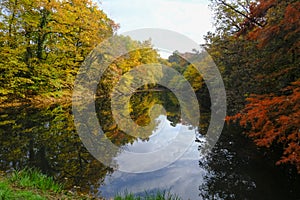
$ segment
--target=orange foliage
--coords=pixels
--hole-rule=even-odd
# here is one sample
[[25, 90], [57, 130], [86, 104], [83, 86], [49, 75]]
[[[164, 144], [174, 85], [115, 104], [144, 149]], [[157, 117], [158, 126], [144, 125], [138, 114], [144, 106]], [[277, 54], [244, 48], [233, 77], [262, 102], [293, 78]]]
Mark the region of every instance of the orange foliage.
[[250, 16], [253, 18], [257, 18], [264, 17], [267, 11], [272, 7], [276, 5], [276, 1], [274, 0], [260, 0], [258, 4], [252, 4], [250, 7]]
[[248, 103], [244, 109], [238, 114], [234, 116], [225, 118], [228, 122], [238, 120], [241, 126], [247, 128], [247, 135], [252, 138], [253, 138], [255, 143], [260, 146], [270, 147], [272, 145], [278, 144], [282, 145], [284, 150], [281, 158], [276, 164], [289, 163], [296, 165], [298, 171], [300, 174], [300, 79], [282, 91], [283, 94], [289, 94], [278, 96], [273, 94], [265, 95], [253, 95], [247, 99]]
[[256, 27], [257, 23], [263, 25], [265, 24], [264, 17], [269, 9], [274, 6], [276, 5], [276, 0], [261, 0], [257, 2], [259, 3], [252, 3], [250, 6], [250, 12], [248, 18], [245, 18], [243, 22], [240, 24], [241, 28], [237, 35], [243, 35], [252, 30]]
[[[246, 18], [241, 25], [241, 30], [237, 35], [245, 35], [248, 33], [249, 38], [253, 40], [258, 40], [258, 47], [264, 47], [268, 42], [277, 35], [284, 33], [287, 34], [283, 36], [286, 41], [292, 36], [294, 36], [300, 33], [300, 2], [292, 2], [288, 4], [284, 1], [278, 0], [259, 0], [258, 3], [250, 5], [250, 11], [249, 18]], [[271, 23], [265, 18], [270, 8], [274, 8], [277, 9], [281, 9], [278, 7], [284, 7], [284, 17], [280, 18], [280, 20], [275, 23]], [[263, 27], [259, 27], [253, 22], [259, 22]]]

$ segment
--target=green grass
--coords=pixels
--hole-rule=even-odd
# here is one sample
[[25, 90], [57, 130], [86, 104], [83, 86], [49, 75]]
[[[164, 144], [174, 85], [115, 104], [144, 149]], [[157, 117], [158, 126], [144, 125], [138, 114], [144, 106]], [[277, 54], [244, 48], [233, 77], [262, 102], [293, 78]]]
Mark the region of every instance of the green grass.
[[125, 195], [118, 195], [113, 199], [116, 200], [181, 200], [181, 198], [175, 195], [165, 192], [166, 191], [162, 192], [159, 191], [155, 194], [149, 194], [146, 192], [144, 193], [146, 194], [141, 197], [142, 196], [135, 196], [132, 194], [125, 193]]
[[12, 182], [16, 184], [21, 187], [33, 188], [38, 189], [44, 191], [52, 191], [56, 193], [58, 193], [62, 191], [63, 185], [56, 183], [53, 179], [53, 178], [43, 174], [40, 171], [32, 169], [25, 169], [21, 171], [14, 171], [9, 179]]
[[31, 191], [21, 191], [23, 190], [18, 191], [14, 191], [11, 186], [9, 181], [7, 180], [3, 180], [5, 181], [0, 181], [0, 199], [2, 200], [19, 199], [37, 200], [43, 200], [47, 198], [44, 198], [38, 194], [35, 193]]
[[9, 175], [4, 176], [3, 174], [0, 174], [0, 200], [36, 200], [59, 199], [73, 199], [77, 200], [82, 199], [91, 199], [87, 196], [79, 196], [71, 194], [63, 190], [63, 185], [55, 182], [53, 178], [41, 173], [40, 171], [34, 169], [30, 169], [26, 168], [26, 169], [19, 171], [15, 171]]

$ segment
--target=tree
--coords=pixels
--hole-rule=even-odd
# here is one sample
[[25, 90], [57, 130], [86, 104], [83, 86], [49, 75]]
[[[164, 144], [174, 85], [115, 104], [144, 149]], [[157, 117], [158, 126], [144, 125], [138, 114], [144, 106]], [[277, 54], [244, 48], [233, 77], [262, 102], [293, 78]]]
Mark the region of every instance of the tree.
[[[148, 64], [158, 63], [158, 59], [159, 57], [157, 51], [153, 49], [149, 41], [140, 42], [132, 40], [131, 38], [127, 36], [113, 35], [113, 42], [110, 41], [106, 44], [95, 49], [95, 54], [100, 59], [94, 59], [92, 56], [90, 65], [102, 66], [109, 62], [109, 65], [101, 77], [96, 92], [96, 104], [98, 112], [98, 118], [103, 130], [108, 138], [115, 144], [119, 146], [129, 143], [132, 143], [135, 139], [135, 137], [129, 136], [121, 130], [119, 130], [113, 115], [111, 106], [113, 89], [116, 89], [115, 94], [119, 98], [118, 102], [122, 102], [123, 104], [118, 105], [116, 115], [120, 116], [120, 119], [126, 120], [124, 116], [124, 104], [128, 102], [128, 95], [126, 91], [137, 83], [140, 79], [129, 73], [131, 70], [136, 69], [136, 73], [140, 72], [143, 76], [145, 80], [157, 80], [156, 77], [161, 75], [158, 73], [152, 73], [145, 71], [138, 71], [140, 66]], [[134, 119], [138, 119], [136, 123], [146, 125], [149, 121], [148, 112], [151, 106], [146, 106], [147, 103], [153, 105], [155, 104], [155, 99], [149, 95], [143, 95], [135, 97], [134, 95], [129, 98], [134, 99], [139, 102], [137, 105], [133, 104], [130, 105], [130, 116]], [[125, 54], [115, 59], [112, 55], [124, 47]], [[137, 138], [146, 139], [152, 131], [148, 131], [145, 135], [136, 136]], [[128, 127], [127, 132], [133, 135], [137, 131], [132, 127]], [[134, 88], [146, 92], [149, 85], [144, 85], [140, 88]], [[136, 110], [133, 110], [133, 107], [140, 107]], [[109, 53], [106, 51], [112, 51]], [[85, 81], [84, 84], [88, 84]]]
[[[207, 46], [210, 53], [215, 56], [225, 78], [225, 86], [230, 86], [229, 91], [237, 90], [240, 94], [237, 96], [242, 100], [240, 106], [232, 105], [230, 114], [238, 113], [232, 117], [228, 117], [228, 120], [238, 120], [245, 129], [246, 134], [253, 139], [257, 145], [269, 147], [281, 146], [283, 154], [278, 164], [285, 163], [290, 163], [295, 165], [300, 173], [299, 160], [300, 160], [299, 145], [299, 105], [299, 95], [298, 91], [300, 78], [299, 59], [299, 31], [300, 2], [291, 0], [287, 1], [268, 0], [246, 1], [237, 1], [242, 2], [248, 7], [244, 13], [241, 9], [245, 6], [238, 7], [236, 3], [220, 0], [215, 1], [217, 12], [222, 14], [222, 16], [231, 16], [232, 11], [236, 16], [240, 16], [238, 24], [222, 23], [219, 27], [220, 30], [235, 30], [232, 32], [225, 31], [217, 32], [215, 35], [211, 34], [207, 36], [208, 42]], [[236, 103], [234, 95], [229, 94], [229, 101]]]
[[250, 123], [251, 127], [247, 134], [252, 137], [257, 145], [269, 147], [272, 145], [280, 144], [283, 148], [283, 154], [277, 164], [286, 163], [295, 164], [300, 174], [300, 136], [299, 132], [300, 128], [299, 117], [300, 110], [299, 103], [300, 98], [299, 94], [300, 78], [298, 49], [299, 39], [299, 23], [297, 19], [300, 15], [300, 3], [295, 1], [284, 2], [278, 1], [263, 1], [253, 6], [252, 15], [258, 19], [264, 20], [264, 28], [253, 27], [255, 28], [244, 27], [242, 34], [247, 34], [249, 40], [258, 40], [257, 49], [267, 51], [266, 58], [262, 58], [258, 61], [262, 67], [262, 71], [261, 75], [256, 77], [256, 80], [262, 80], [261, 84], [266, 88], [267, 92], [260, 95], [252, 95], [252, 98], [247, 99], [248, 103], [241, 113], [237, 114], [234, 118], [239, 118], [242, 126], [247, 127]]
[[5, 0], [0, 2], [0, 33], [1, 37], [0, 42], [0, 54], [2, 58], [0, 62], [1, 80], [0, 88], [1, 98], [6, 99], [20, 97], [24, 97], [37, 94], [60, 92], [65, 89], [71, 89], [78, 69], [85, 57], [95, 46], [106, 38], [112, 35], [117, 26], [112, 20], [108, 18], [98, 6], [90, 0], [73, 0], [69, 1], [65, 0], [39, 0], [35, 1], [25, 0]]
[[242, 111], [233, 117], [230, 117], [231, 120], [239, 120], [240, 125], [246, 128], [247, 134], [249, 137], [253, 138], [255, 143], [259, 146], [269, 147], [273, 146], [282, 145], [283, 149], [283, 154], [277, 164], [290, 163], [295, 165], [300, 173], [300, 131], [300, 81], [298, 81], [283, 90], [283, 94], [279, 96], [274, 94], [254, 95], [247, 99], [248, 103]]

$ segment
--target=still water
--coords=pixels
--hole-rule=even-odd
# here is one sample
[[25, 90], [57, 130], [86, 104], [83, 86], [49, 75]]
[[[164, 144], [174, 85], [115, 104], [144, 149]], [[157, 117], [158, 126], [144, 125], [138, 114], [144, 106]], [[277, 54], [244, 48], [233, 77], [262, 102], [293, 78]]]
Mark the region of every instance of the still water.
[[[145, 173], [127, 173], [119, 171], [114, 172], [105, 178], [104, 183], [100, 188], [100, 194], [106, 198], [113, 197], [116, 193], [116, 192], [121, 194], [125, 192], [139, 194], [143, 194], [145, 191], [150, 192], [154, 192], [158, 190], [162, 190], [178, 194], [184, 199], [197, 199], [199, 191], [198, 189], [199, 185], [203, 182], [203, 178], [206, 172], [204, 168], [199, 168], [199, 159], [200, 157], [198, 149], [199, 143], [193, 142], [181, 157], [173, 163], [161, 169]], [[158, 117], [159, 121], [166, 125], [161, 129], [158, 129], [157, 134], [154, 130], [154, 134], [149, 141], [143, 141], [139, 140], [130, 145], [126, 145], [126, 149], [129, 151], [144, 153], [142, 152], [151, 152], [161, 148], [165, 145], [172, 142], [177, 135], [179, 130], [186, 129], [185, 135], [188, 134], [193, 135], [196, 139], [197, 130], [191, 129], [187, 126], [182, 124], [178, 124], [174, 127], [170, 125], [171, 122], [167, 120], [166, 116], [162, 115]], [[133, 160], [131, 165], [141, 165], [141, 167], [146, 164]], [[159, 162], [158, 158], [153, 158], [153, 163]], [[151, 163], [147, 163], [147, 168], [152, 165]], [[165, 154], [163, 158], [169, 155]]]
[[[21, 169], [27, 166], [38, 168], [64, 183], [66, 188], [79, 192], [88, 192], [96, 196], [110, 198], [117, 194], [128, 192], [136, 194], [142, 194], [146, 191], [150, 193], [161, 189], [176, 194], [184, 199], [300, 199], [300, 189], [299, 176], [291, 170], [274, 166], [274, 158], [265, 155], [246, 138], [241, 134], [241, 130], [235, 126], [225, 126], [221, 136], [211, 152], [202, 152], [201, 148], [206, 142], [201, 133], [207, 129], [208, 119], [202, 112], [199, 127], [192, 127], [181, 122], [178, 104], [175, 97], [166, 92], [159, 95], [155, 93], [138, 94], [131, 98], [132, 110], [132, 119], [141, 125], [149, 123], [148, 109], [145, 109], [145, 104], [152, 106], [160, 103], [166, 110], [165, 114], [157, 114], [155, 118], [157, 122], [143, 137], [137, 138], [124, 134], [116, 125], [109, 110], [109, 102], [106, 98], [98, 99], [96, 104], [99, 122], [106, 135], [114, 144], [127, 151], [142, 153], [148, 152], [163, 147], [171, 142], [181, 128], [194, 138], [187, 149], [181, 157], [166, 167], [153, 171], [141, 173], [133, 173], [123, 172], [111, 167], [107, 167], [93, 157], [83, 145], [75, 129], [71, 105], [54, 105], [47, 107], [38, 108], [28, 105], [0, 109], [0, 164], [1, 170]], [[122, 152], [103, 155], [112, 160], [117, 160], [122, 157]], [[143, 163], [133, 160], [127, 160], [126, 165], [143, 167]]]

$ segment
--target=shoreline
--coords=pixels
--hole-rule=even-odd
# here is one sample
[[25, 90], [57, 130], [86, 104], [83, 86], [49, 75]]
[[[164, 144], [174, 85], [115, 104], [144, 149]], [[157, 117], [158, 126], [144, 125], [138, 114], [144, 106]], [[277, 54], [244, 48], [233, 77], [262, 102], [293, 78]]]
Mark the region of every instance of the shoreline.
[[5, 100], [6, 101], [0, 101], [0, 109], [3, 109], [15, 107], [20, 107], [28, 105], [28, 106], [36, 108], [43, 108], [56, 104], [71, 104], [72, 102], [72, 91], [63, 91], [60, 96], [55, 97], [51, 96], [47, 96], [46, 94], [35, 95], [24, 98], [17, 98], [9, 101]]

